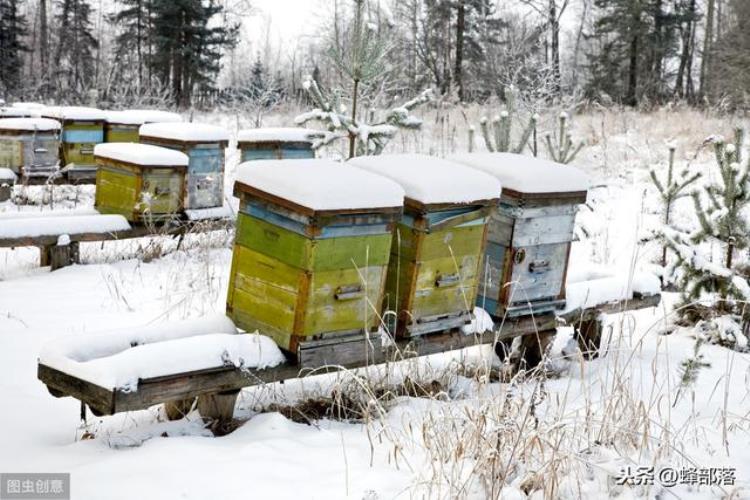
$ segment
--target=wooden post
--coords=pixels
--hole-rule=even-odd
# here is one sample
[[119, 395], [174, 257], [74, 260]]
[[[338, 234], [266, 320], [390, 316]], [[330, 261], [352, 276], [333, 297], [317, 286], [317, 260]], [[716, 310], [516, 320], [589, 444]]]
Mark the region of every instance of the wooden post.
[[8, 201], [11, 197], [12, 191], [12, 187], [10, 184], [4, 183], [0, 185], [0, 202]]
[[198, 410], [205, 421], [230, 421], [233, 417], [234, 408], [239, 391], [239, 389], [232, 390], [214, 393], [203, 394], [198, 397]]
[[47, 251], [49, 260], [50, 270], [53, 271], [71, 265], [73, 261], [72, 251], [73, 249], [71, 244], [67, 244], [63, 245], [56, 245], [48, 247]]
[[55, 245], [39, 245], [40, 255], [40, 267], [45, 267], [50, 266], [50, 249]]
[[597, 318], [587, 320], [583, 320], [577, 325], [576, 332], [578, 345], [585, 359], [594, 359], [599, 356], [599, 352], [602, 334], [602, 322]]

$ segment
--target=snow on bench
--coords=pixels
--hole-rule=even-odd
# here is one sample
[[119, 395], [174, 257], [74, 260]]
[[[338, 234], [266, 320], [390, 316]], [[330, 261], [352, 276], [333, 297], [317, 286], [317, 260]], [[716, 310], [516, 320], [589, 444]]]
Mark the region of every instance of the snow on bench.
[[297, 159], [293, 160], [261, 160], [246, 162], [239, 166], [237, 176], [238, 182], [314, 210], [330, 210], [363, 209], [399, 207], [403, 206], [404, 191], [399, 185], [384, 177], [347, 165], [324, 159]]
[[498, 198], [502, 188], [501, 183], [494, 177], [478, 170], [473, 169], [458, 163], [426, 155], [411, 154], [369, 156], [355, 157], [347, 162], [351, 165], [388, 178], [398, 183], [406, 191], [406, 196], [424, 204], [451, 203], [467, 203]]
[[312, 143], [316, 139], [323, 138], [325, 132], [297, 127], [288, 127], [286, 128], [267, 128], [245, 129], [238, 131], [237, 142], [297, 142]]
[[576, 276], [571, 273], [566, 286], [566, 305], [562, 314], [579, 309], [590, 309], [610, 303], [635, 299], [635, 295], [647, 296], [658, 295], [662, 291], [659, 279], [656, 275], [646, 272], [636, 272], [631, 276], [626, 273], [618, 273], [613, 270], [602, 268], [597, 268], [592, 265], [586, 267], [587, 271]]
[[520, 193], [532, 193], [537, 194], [587, 191], [590, 185], [590, 181], [587, 175], [579, 169], [571, 166], [527, 156], [509, 153], [464, 153], [449, 156], [448, 159], [478, 169], [494, 176], [502, 183], [503, 187]]
[[214, 316], [197, 319], [151, 325], [138, 329], [131, 328], [113, 331], [71, 336], [58, 339], [44, 346], [39, 357], [40, 364], [109, 390], [128, 392], [138, 391], [138, 380], [186, 373], [200, 370], [232, 366], [241, 369], [263, 369], [276, 366], [284, 362], [285, 358], [274, 342], [268, 337], [257, 334], [238, 334], [233, 322], [225, 316]]
[[230, 220], [235, 216], [230, 206], [224, 205], [225, 206], [200, 209], [186, 209], [184, 212], [189, 221], [218, 220]]
[[11, 210], [0, 212], [0, 220], [11, 219], [34, 218], [65, 217], [89, 215], [101, 215], [98, 211], [93, 208], [81, 208], [58, 210], [39, 210], [37, 206], [32, 210]]
[[45, 215], [32, 216], [25, 214], [18, 217], [2, 217], [0, 227], [0, 239], [10, 239], [29, 238], [45, 236], [55, 236], [65, 234], [72, 236], [91, 233], [111, 233], [130, 230], [131, 226], [122, 215], [76, 215], [72, 216], [50, 215], [41, 213]]

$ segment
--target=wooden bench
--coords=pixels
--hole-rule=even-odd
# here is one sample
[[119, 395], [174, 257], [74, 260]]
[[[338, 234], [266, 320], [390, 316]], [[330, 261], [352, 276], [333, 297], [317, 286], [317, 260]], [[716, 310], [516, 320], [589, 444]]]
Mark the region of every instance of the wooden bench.
[[[336, 366], [319, 364], [325, 353], [319, 353], [298, 364], [285, 363], [272, 368], [242, 371], [232, 366], [180, 373], [152, 378], [140, 379], [135, 391], [109, 390], [39, 363], [38, 376], [54, 397], [74, 397], [98, 416], [145, 409], [158, 404], [166, 404], [168, 418], [178, 418], [190, 408], [197, 398], [200, 413], [204, 418], [224, 420], [231, 419], [235, 400], [241, 388], [297, 378], [313, 371], [317, 374], [345, 368], [355, 368], [378, 363], [434, 354], [485, 344], [498, 344], [518, 336], [534, 339], [539, 333], [550, 333], [563, 323], [579, 328], [587, 322], [595, 321], [601, 313], [615, 313], [658, 306], [661, 296], [657, 295], [639, 296], [623, 301], [615, 301], [584, 310], [572, 310], [562, 315], [548, 314], [541, 316], [509, 319], [496, 326], [495, 331], [476, 334], [466, 334], [458, 330], [395, 341], [395, 345], [384, 348], [380, 342], [358, 341], [354, 348], [366, 351], [367, 356], [342, 360]], [[341, 352], [341, 344], [332, 344], [331, 351]]]
[[[35, 247], [40, 248], [40, 267], [50, 266], [53, 270], [78, 262], [80, 243], [116, 240], [162, 235], [182, 237], [186, 234], [195, 231], [209, 231], [227, 228], [233, 223], [229, 218], [218, 215], [213, 218], [202, 218], [198, 216], [188, 220], [178, 219], [164, 224], [154, 225], [132, 225], [119, 215], [105, 215], [92, 210], [67, 214], [63, 212], [39, 213], [20, 212], [16, 215], [0, 214], [0, 248]], [[61, 242], [61, 235], [67, 237]]]

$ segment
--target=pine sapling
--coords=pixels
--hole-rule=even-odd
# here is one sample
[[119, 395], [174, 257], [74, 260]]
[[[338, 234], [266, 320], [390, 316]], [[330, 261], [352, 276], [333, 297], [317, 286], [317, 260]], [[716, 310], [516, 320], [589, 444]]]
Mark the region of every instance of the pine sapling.
[[569, 115], [565, 112], [561, 112], [558, 119], [558, 133], [557, 144], [553, 145], [553, 137], [551, 133], [545, 134], [545, 144], [548, 154], [555, 162], [565, 164], [571, 163], [586, 144], [582, 141], [575, 147], [572, 139], [572, 135], [569, 129]]
[[[671, 223], [671, 213], [674, 202], [689, 195], [686, 191], [686, 188], [695, 182], [701, 177], [701, 173], [690, 174], [688, 168], [683, 169], [679, 174], [675, 175], [674, 166], [676, 147], [670, 144], [669, 149], [669, 156], [667, 174], [666, 179], [660, 180], [656, 173], [655, 169], [650, 169], [651, 180], [659, 192], [663, 205], [663, 224], [668, 227]], [[662, 249], [662, 253], [661, 264], [662, 268], [666, 268], [667, 262], [667, 245], [665, 244]], [[662, 285], [665, 284], [662, 277]]]
[[[533, 114], [529, 119], [526, 126], [522, 132], [519, 142], [514, 146], [512, 143], [512, 132], [515, 114], [516, 114], [515, 99], [515, 91], [511, 88], [506, 92], [507, 100], [505, 109], [491, 121], [491, 129], [486, 116], [481, 118], [480, 123], [480, 129], [487, 149], [491, 152], [511, 152], [515, 154], [519, 154], [523, 152], [532, 137], [536, 138], [536, 129], [539, 118], [537, 114]], [[532, 149], [536, 155], [536, 147], [535, 143]]]

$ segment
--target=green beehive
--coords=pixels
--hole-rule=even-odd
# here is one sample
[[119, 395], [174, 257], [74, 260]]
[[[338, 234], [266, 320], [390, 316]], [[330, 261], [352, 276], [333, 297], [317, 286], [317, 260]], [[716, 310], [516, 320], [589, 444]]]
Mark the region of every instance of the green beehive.
[[139, 130], [140, 143], [160, 146], [181, 151], [189, 157], [189, 164], [186, 174], [183, 207], [191, 211], [218, 207], [222, 207], [224, 199], [224, 179], [225, 151], [229, 137], [227, 130], [217, 126], [195, 123], [151, 123], [142, 125]]
[[241, 201], [238, 217], [226, 312], [240, 328], [272, 336], [279, 346], [295, 355], [312, 342], [333, 338], [341, 339], [377, 329], [390, 250], [393, 224], [402, 212], [403, 190], [388, 179], [327, 160], [282, 160], [249, 162], [240, 166], [234, 192]]
[[61, 147], [61, 156], [63, 165], [71, 167], [67, 175], [72, 182], [91, 180], [95, 179], [96, 167], [93, 150], [95, 145], [104, 142], [104, 130], [105, 112], [94, 108], [76, 107], [51, 107], [43, 109], [42, 116], [57, 120], [62, 124]]
[[357, 167], [389, 178], [401, 185], [406, 193], [404, 215], [396, 230], [393, 242], [387, 282], [385, 308], [397, 311], [396, 334], [405, 337], [448, 330], [467, 324], [471, 321], [478, 286], [481, 280], [481, 264], [486, 235], [488, 215], [497, 206], [501, 185], [494, 177], [464, 166], [431, 156], [408, 154], [357, 157], [347, 162]]
[[48, 177], [57, 171], [59, 164], [59, 147], [60, 125], [58, 121], [40, 118], [9, 118], [0, 120], [0, 168], [10, 168], [18, 177], [25, 178], [41, 176]]
[[241, 161], [280, 159], [310, 159], [315, 158], [315, 152], [312, 146], [314, 141], [323, 137], [323, 132], [302, 128], [259, 128], [241, 130], [238, 134], [238, 142], [237, 146], [241, 153]]
[[96, 181], [96, 191], [95, 206], [100, 213], [123, 215], [130, 222], [158, 222], [171, 219], [182, 210], [184, 179], [189, 157], [180, 152], [156, 146], [132, 143], [107, 143], [95, 146], [95, 155], [98, 166]]
[[144, 124], [149, 123], [174, 123], [181, 122], [182, 118], [179, 114], [157, 110], [127, 110], [123, 111], [110, 111], [106, 113], [105, 132], [105, 142], [139, 142], [139, 127]]

